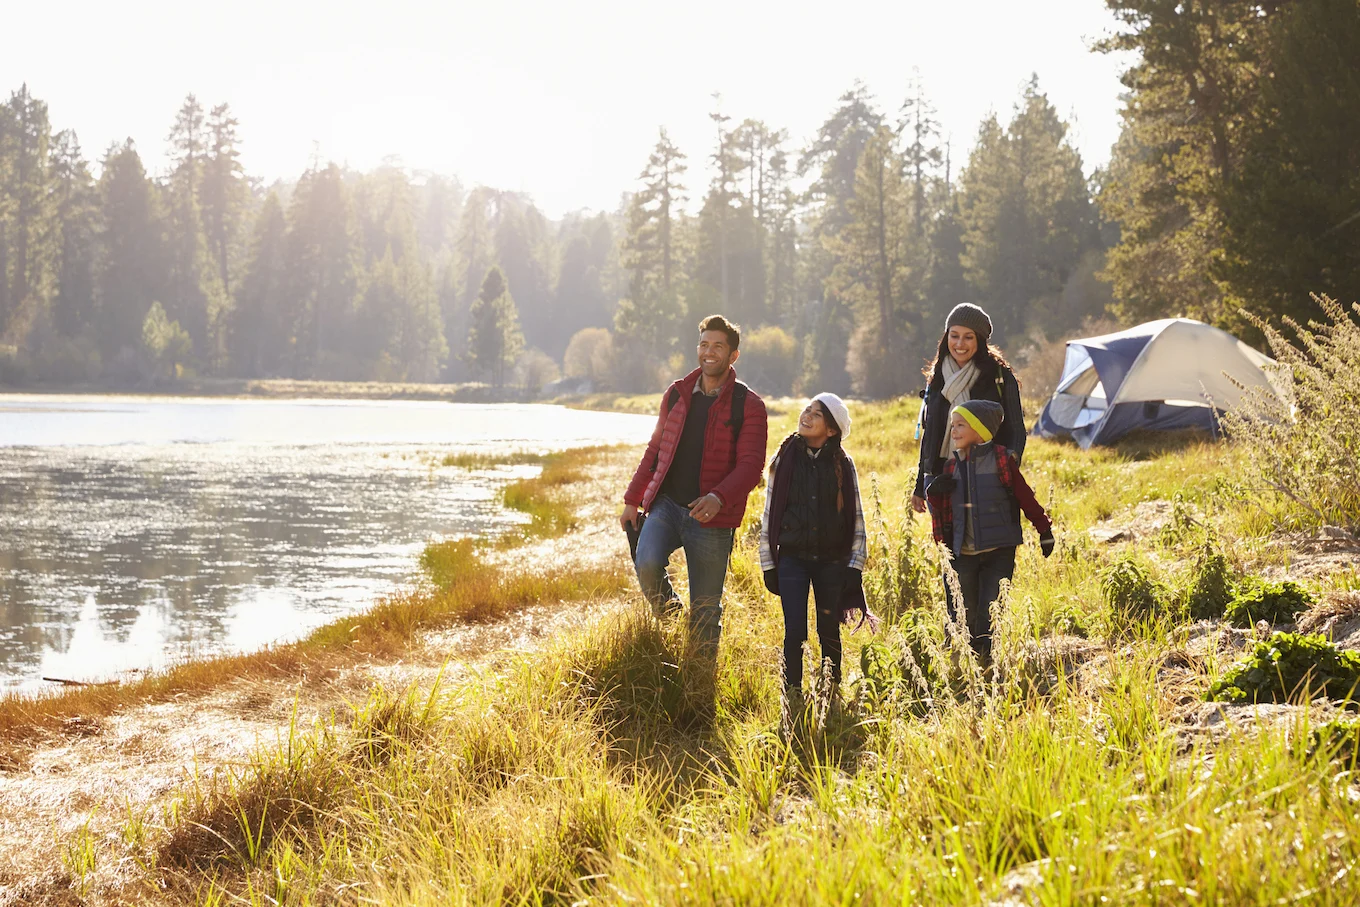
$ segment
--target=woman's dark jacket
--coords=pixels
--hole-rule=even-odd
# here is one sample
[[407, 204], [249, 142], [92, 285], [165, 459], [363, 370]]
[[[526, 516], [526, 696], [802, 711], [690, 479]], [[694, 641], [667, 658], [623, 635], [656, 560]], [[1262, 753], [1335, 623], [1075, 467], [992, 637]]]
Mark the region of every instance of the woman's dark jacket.
[[[1014, 454], [1017, 461], [1022, 457], [1027, 437], [1017, 380], [1011, 370], [981, 355], [977, 360], [979, 376], [970, 390], [971, 399], [985, 399], [1000, 403], [1004, 411], [1003, 421], [993, 440]], [[913, 495], [923, 497], [928, 476], [941, 474], [946, 461], [939, 454], [949, 423], [950, 403], [943, 395], [943, 378], [937, 375], [931, 381], [925, 394], [925, 411], [920, 450], [920, 466]]]

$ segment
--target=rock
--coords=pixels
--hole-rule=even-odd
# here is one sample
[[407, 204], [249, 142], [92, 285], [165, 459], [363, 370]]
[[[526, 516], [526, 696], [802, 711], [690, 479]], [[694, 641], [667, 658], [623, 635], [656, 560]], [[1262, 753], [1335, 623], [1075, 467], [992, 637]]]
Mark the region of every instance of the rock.
[[1092, 540], [1100, 544], [1112, 544], [1133, 540], [1133, 535], [1128, 529], [1124, 528], [1092, 527], [1088, 532]]

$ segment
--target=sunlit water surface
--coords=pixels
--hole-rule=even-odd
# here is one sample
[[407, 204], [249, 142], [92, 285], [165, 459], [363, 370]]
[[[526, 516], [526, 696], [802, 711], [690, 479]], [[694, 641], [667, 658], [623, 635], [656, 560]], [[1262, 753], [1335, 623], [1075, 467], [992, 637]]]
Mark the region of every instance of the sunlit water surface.
[[650, 418], [534, 405], [493, 405], [376, 401], [286, 401], [0, 396], [0, 688], [30, 690], [52, 686], [41, 677], [94, 680], [192, 655], [245, 650], [296, 637], [338, 616], [363, 609], [414, 576], [420, 548], [431, 538], [500, 532], [524, 520], [498, 505], [498, 492], [509, 479], [533, 473], [537, 466], [471, 472], [437, 465], [446, 454], [461, 451], [555, 450], [590, 444], [645, 441]]

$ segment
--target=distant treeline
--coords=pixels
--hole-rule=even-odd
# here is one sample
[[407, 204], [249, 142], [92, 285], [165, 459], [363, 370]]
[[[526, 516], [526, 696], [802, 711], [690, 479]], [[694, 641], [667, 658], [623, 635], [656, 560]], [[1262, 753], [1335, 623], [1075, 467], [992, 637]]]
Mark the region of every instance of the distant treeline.
[[1086, 319], [1108, 313], [1126, 322], [1183, 313], [1242, 329], [1237, 309], [1307, 316], [1309, 290], [1355, 300], [1360, 264], [1360, 5], [1355, 2], [1109, 2], [1124, 28], [1097, 48], [1136, 50], [1138, 60], [1125, 76], [1124, 128], [1109, 165], [1087, 180], [1062, 118], [1032, 78], [1007, 118], [984, 119], [964, 162], [954, 162], [920, 78], [908, 78], [902, 104], [886, 111], [860, 84], [848, 91], [805, 147], [767, 123], [714, 113], [709, 185], [689, 186], [686, 155], [662, 130], [633, 193], [616, 212], [546, 218], [526, 196], [389, 165], [361, 174], [318, 160], [294, 182], [266, 186], [241, 170], [236, 122], [228, 107], [186, 98], [169, 131], [169, 171], [149, 176], [131, 140], [108, 147], [95, 174], [71, 130], [53, 133], [46, 105], [21, 87], [0, 110], [0, 383], [147, 383], [186, 375], [511, 383], [536, 388], [564, 373], [603, 388], [648, 389], [688, 364], [694, 323], [717, 310], [745, 325], [742, 375], [770, 394], [823, 388], [879, 397], [914, 390], [950, 307], [976, 301], [993, 314], [997, 339], [1013, 349], [1069, 334]]

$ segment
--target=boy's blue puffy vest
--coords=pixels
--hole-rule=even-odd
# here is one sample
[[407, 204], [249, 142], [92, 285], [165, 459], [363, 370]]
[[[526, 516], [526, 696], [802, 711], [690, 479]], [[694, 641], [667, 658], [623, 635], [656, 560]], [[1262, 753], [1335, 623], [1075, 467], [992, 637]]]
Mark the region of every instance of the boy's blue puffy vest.
[[1019, 546], [1023, 541], [1019, 505], [1012, 493], [1003, 483], [998, 472], [996, 444], [990, 442], [972, 447], [968, 460], [955, 460], [955, 477], [958, 483], [952, 495], [953, 529], [952, 549], [956, 556], [961, 555], [964, 538], [966, 514], [965, 502], [972, 504], [973, 526], [973, 550], [980, 551], [995, 548]]

